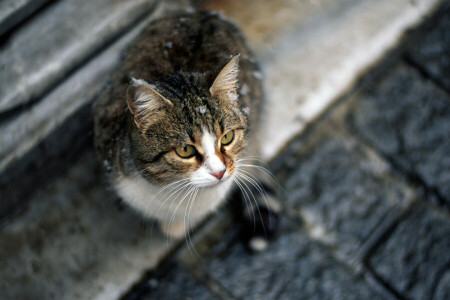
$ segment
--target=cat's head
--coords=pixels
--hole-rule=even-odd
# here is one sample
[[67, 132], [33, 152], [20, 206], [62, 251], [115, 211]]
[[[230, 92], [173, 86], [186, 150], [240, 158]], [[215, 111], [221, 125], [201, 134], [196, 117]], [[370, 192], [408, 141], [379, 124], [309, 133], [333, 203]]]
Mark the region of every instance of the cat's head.
[[148, 83], [142, 80], [133, 80], [127, 91], [127, 102], [130, 113], [131, 147], [131, 153], [137, 167], [143, 176], [153, 183], [165, 184], [185, 179], [195, 186], [200, 187], [212, 186], [228, 179], [233, 176], [237, 160], [245, 147], [247, 127], [247, 120], [238, 103], [237, 85], [239, 66], [239, 56], [234, 56], [209, 83], [205, 74], [193, 74], [179, 73], [156, 82]]

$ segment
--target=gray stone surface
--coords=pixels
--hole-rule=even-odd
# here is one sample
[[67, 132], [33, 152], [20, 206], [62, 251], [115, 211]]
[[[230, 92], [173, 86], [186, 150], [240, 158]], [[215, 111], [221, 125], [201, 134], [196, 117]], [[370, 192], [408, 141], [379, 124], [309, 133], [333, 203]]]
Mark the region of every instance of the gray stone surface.
[[153, 299], [157, 300], [166, 299], [187, 299], [198, 300], [221, 299], [209, 291], [206, 286], [197, 281], [193, 275], [181, 266], [179, 265], [173, 267], [161, 276], [148, 278], [146, 284], [146, 288], [138, 294], [130, 295], [125, 299], [131, 299], [135, 297], [141, 300], [149, 300]]
[[0, 112], [7, 110], [35, 99], [63, 78], [78, 65], [84, 61], [132, 24], [142, 18], [151, 11], [157, 1], [139, 0], [126, 1], [116, 0], [100, 0], [96, 1], [84, 0], [60, 1], [49, 7], [30, 22], [19, 28], [7, 41], [0, 51]]
[[38, 198], [33, 200], [28, 209], [23, 215], [7, 225], [0, 232], [0, 299], [116, 299], [127, 290], [131, 284], [138, 280], [144, 271], [155, 266], [167, 252], [172, 243], [158, 233], [157, 227], [152, 231], [149, 224], [144, 225], [139, 216], [127, 209], [123, 210], [114, 203], [119, 200], [107, 185], [103, 184], [101, 166], [91, 152], [49, 189]]
[[439, 11], [440, 16], [432, 26], [429, 26], [423, 36], [412, 48], [409, 53], [410, 58], [415, 62], [415, 64], [420, 66], [435, 80], [442, 84], [450, 92], [450, 2], [448, 2], [442, 6], [441, 11]]
[[450, 294], [449, 274], [450, 268], [450, 219], [448, 214], [436, 211], [423, 205], [416, 207], [408, 217], [396, 227], [390, 238], [376, 250], [369, 262], [375, 272], [408, 299], [449, 299], [444, 297]]
[[364, 281], [354, 276], [350, 270], [344, 267], [331, 258], [324, 249], [308, 238], [296, 224], [292, 223], [283, 226], [280, 236], [273, 241], [265, 251], [255, 254], [248, 253], [241, 244], [233, 242], [227, 246], [214, 248], [207, 257], [202, 257], [199, 264], [195, 264], [197, 268], [203, 267], [213, 278], [236, 297], [242, 299], [383, 299], [372, 290]]
[[149, 23], [153, 16], [150, 16], [134, 29], [115, 43], [110, 47], [70, 76], [61, 84], [40, 101], [27, 110], [4, 122], [0, 123], [0, 130], [2, 134], [0, 137], [0, 171], [13, 160], [20, 157], [57, 127], [82, 106], [92, 101], [104, 85], [120, 60], [121, 53], [145, 25]]
[[420, 76], [415, 70], [400, 64], [392, 70], [390, 74], [363, 94], [361, 101], [357, 102], [355, 108], [351, 113], [350, 120], [354, 127], [361, 135], [367, 141], [412, 177], [417, 176], [426, 184], [429, 189], [436, 190], [450, 205], [450, 142], [450, 96], [429, 81]]
[[340, 125], [332, 124], [316, 130], [310, 134], [309, 142], [298, 140], [293, 142], [280, 156], [280, 161], [273, 164], [286, 190], [288, 204], [297, 210], [303, 220], [310, 235], [333, 247], [338, 250], [338, 254], [353, 258], [356, 253], [376, 228], [388, 215], [400, 210], [411, 202], [411, 191], [390, 173], [387, 165], [375, 155], [341, 130], [334, 130]]
[[[156, 9], [126, 34], [108, 48], [75, 72], [40, 101], [28, 109], [7, 119], [0, 123], [0, 188], [0, 198], [5, 199], [0, 209], [0, 220], [5, 216], [10, 216], [13, 211], [17, 211], [24, 202], [29, 194], [43, 185], [43, 181], [64, 168], [68, 161], [75, 158], [74, 154], [93, 140], [91, 134], [92, 129], [90, 104], [104, 85], [120, 60], [120, 56], [124, 49], [150, 21], [171, 9], [187, 7], [182, 1], [165, 2], [157, 5]], [[19, 185], [27, 186], [27, 189], [16, 189]]]
[[28, 16], [51, 0], [2, 0], [0, 3], [0, 36], [9, 30], [21, 21], [27, 18]]
[[436, 289], [434, 293], [434, 297], [433, 299], [439, 300], [443, 300], [450, 299], [450, 266], [447, 271], [438, 279], [439, 281], [437, 285]]
[[203, 3], [208, 8], [223, 10], [227, 16], [233, 18], [241, 27], [257, 57], [262, 62], [261, 67], [265, 77], [268, 109], [262, 127], [266, 137], [263, 141], [262, 156], [267, 159], [273, 158], [289, 140], [302, 131], [353, 85], [357, 78], [380, 59], [388, 49], [394, 47], [407, 29], [422, 21], [424, 16], [432, 10], [441, 0], [325, 0], [291, 1], [230, 0], [224, 1], [207, 0], [198, 2]]

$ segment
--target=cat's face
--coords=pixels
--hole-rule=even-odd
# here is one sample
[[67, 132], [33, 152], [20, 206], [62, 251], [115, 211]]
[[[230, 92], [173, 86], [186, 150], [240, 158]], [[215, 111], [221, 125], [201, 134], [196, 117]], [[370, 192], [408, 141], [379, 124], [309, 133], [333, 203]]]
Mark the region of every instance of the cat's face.
[[157, 82], [154, 87], [142, 80], [134, 80], [127, 92], [127, 99], [132, 119], [131, 152], [136, 164], [142, 175], [150, 181], [156, 183], [165, 184], [183, 180], [197, 187], [206, 187], [215, 185], [228, 179], [233, 176], [236, 166], [235, 162], [241, 155], [245, 147], [247, 124], [247, 119], [238, 104], [236, 87], [238, 68], [238, 58], [236, 55], [219, 73], [210, 87], [205, 84], [199, 76], [182, 74], [175, 75], [164, 82]]

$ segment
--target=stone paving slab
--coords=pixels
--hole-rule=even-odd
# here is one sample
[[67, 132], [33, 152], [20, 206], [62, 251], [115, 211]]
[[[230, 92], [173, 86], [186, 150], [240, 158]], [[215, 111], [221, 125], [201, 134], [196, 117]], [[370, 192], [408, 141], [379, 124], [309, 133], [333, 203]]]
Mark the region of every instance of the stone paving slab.
[[126, 1], [116, 0], [78, 0], [74, 1], [59, 1], [42, 12], [31, 21], [18, 29], [7, 41], [0, 51], [0, 113], [34, 100], [66, 76], [73, 69], [103, 47], [120, 33], [152, 11], [157, 1], [139, 0]]
[[143, 272], [155, 266], [168, 251], [172, 243], [158, 233], [157, 227], [152, 231], [149, 223], [145, 223], [135, 213], [117, 206], [118, 198], [104, 181], [102, 169], [91, 151], [83, 160], [75, 164], [71, 170], [57, 181], [48, 191], [32, 201], [28, 209], [22, 216], [6, 226], [0, 232], [0, 299], [116, 299], [141, 277]]
[[262, 69], [266, 79], [267, 110], [271, 112], [265, 116], [264, 130], [266, 137], [263, 152], [264, 158], [271, 158], [295, 135], [301, 131], [350, 87], [362, 72], [379, 60], [388, 49], [396, 45], [405, 30], [416, 24], [441, 1], [437, 0], [383, 0], [379, 1], [357, 0], [280, 1], [276, 0], [264, 1], [255, 0], [243, 1], [236, 0], [228, 1], [202, 0], [203, 7], [214, 9], [223, 10], [226, 16], [236, 21], [248, 38], [250, 46], [262, 63]]
[[408, 299], [448, 299], [450, 292], [449, 276], [450, 272], [450, 214], [423, 205], [417, 205], [405, 220], [399, 223], [387, 240], [375, 252], [370, 258], [369, 263], [376, 273]]
[[429, 26], [424, 34], [424, 37], [414, 45], [408, 54], [409, 58], [413, 61], [415, 65], [419, 66], [430, 76], [436, 81], [440, 83], [448, 91], [450, 91], [450, 1], [445, 1], [439, 12], [441, 16], [433, 26]]
[[125, 299], [128, 300], [136, 299], [145, 300], [178, 299], [206, 300], [215, 299], [222, 299], [210, 291], [207, 287], [200, 282], [196, 280], [195, 276], [187, 270], [180, 264], [176, 264], [169, 269], [165, 271], [164, 275], [155, 277], [149, 277], [147, 280], [147, 286], [145, 290], [140, 293]]
[[427, 188], [437, 193], [450, 206], [450, 142], [450, 96], [432, 82], [423, 77], [415, 70], [404, 65], [398, 65], [380, 82], [374, 83], [355, 105], [350, 117], [350, 123], [360, 135], [401, 169], [414, 179], [416, 177], [425, 184]]
[[390, 172], [388, 165], [369, 149], [360, 144], [358, 140], [346, 133], [342, 126], [343, 121], [335, 119], [327, 122], [310, 132], [305, 139], [299, 138], [291, 143], [272, 164], [275, 173], [286, 191], [289, 208], [294, 208], [305, 224], [310, 236], [334, 248], [339, 256], [348, 259], [357, 259], [357, 254], [365, 242], [382, 222], [396, 217], [396, 215], [410, 205], [413, 200], [413, 194], [410, 188], [403, 183]]
[[0, 3], [0, 36], [9, 30], [34, 12], [41, 7], [51, 0], [2, 0]]
[[[285, 219], [279, 236], [271, 242], [268, 248], [264, 252], [253, 254], [248, 252], [241, 243], [236, 243], [233, 237], [228, 241], [222, 242], [194, 263], [186, 263], [194, 273], [200, 274], [204, 273], [232, 294], [236, 299], [383, 299], [363, 280], [355, 276], [351, 271], [334, 260], [323, 247], [312, 241], [306, 236], [297, 222]], [[194, 253], [191, 257], [195, 261], [196, 257]], [[180, 291], [180, 296], [184, 293]]]

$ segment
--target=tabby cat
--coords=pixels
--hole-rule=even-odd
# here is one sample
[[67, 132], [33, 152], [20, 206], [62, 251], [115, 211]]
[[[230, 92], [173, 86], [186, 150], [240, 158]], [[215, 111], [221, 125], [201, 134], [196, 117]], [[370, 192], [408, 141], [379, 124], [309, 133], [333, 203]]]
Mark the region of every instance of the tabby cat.
[[159, 220], [162, 230], [170, 236], [179, 237], [222, 203], [235, 182], [245, 191], [247, 203], [253, 203], [256, 198], [250, 195], [260, 185], [256, 182], [252, 158], [259, 155], [258, 131], [263, 96], [259, 70], [237, 27], [217, 14], [209, 12], [185, 12], [166, 16], [151, 23], [132, 44], [124, 56], [121, 66], [94, 105], [95, 137], [96, 149], [111, 179], [113, 186], [123, 200], [145, 216]]

